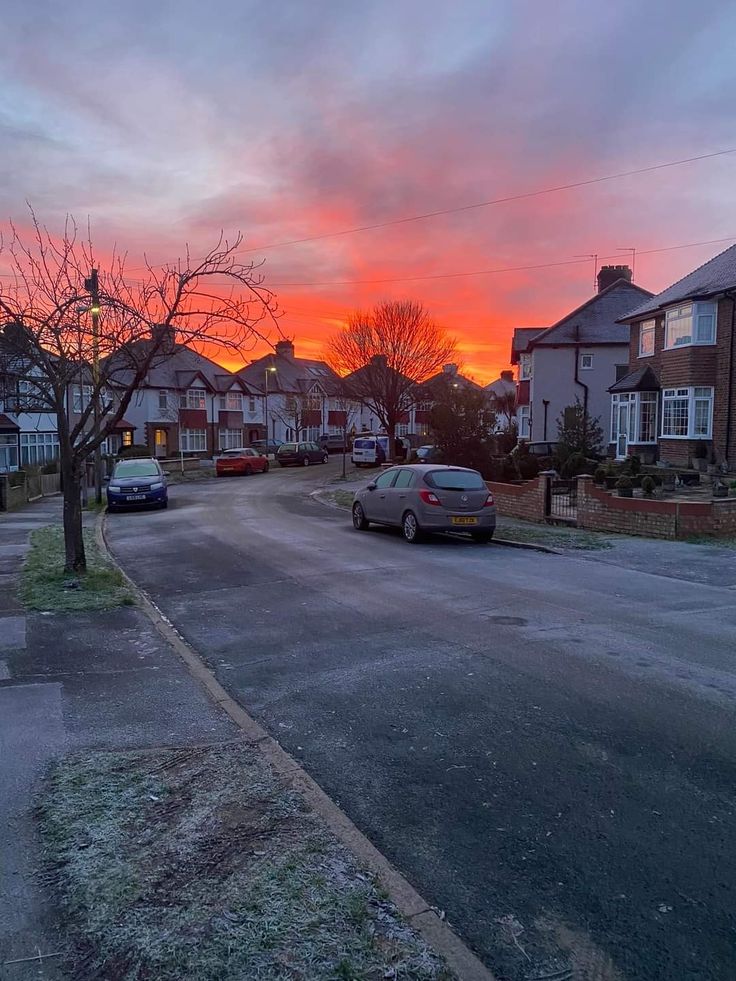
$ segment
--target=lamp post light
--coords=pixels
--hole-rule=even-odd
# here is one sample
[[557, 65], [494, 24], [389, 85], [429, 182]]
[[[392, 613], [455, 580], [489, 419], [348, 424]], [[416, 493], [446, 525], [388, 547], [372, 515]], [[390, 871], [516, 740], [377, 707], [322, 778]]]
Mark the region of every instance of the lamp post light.
[[275, 366], [271, 365], [266, 367], [264, 372], [265, 378], [264, 416], [266, 432], [266, 457], [270, 456], [269, 447], [269, 425], [268, 406], [269, 384], [269, 373], [275, 373], [277, 370]]

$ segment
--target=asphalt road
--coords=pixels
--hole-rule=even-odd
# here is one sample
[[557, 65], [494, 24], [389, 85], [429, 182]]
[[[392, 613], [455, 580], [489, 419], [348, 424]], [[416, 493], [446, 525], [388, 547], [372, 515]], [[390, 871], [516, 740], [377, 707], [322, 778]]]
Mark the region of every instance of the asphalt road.
[[355, 533], [347, 515], [309, 500], [308, 491], [329, 476], [324, 466], [174, 487], [168, 512], [110, 515], [107, 537], [126, 568], [214, 667], [221, 682], [279, 739], [374, 842], [440, 910], [499, 978], [518, 981], [545, 977], [677, 981], [736, 978], [736, 855], [734, 844], [736, 769], [736, 589], [687, 579], [687, 554], [703, 556], [673, 543], [666, 559], [676, 576], [641, 570], [635, 546], [618, 562], [609, 555], [547, 555], [448, 539], [411, 547], [389, 529]]

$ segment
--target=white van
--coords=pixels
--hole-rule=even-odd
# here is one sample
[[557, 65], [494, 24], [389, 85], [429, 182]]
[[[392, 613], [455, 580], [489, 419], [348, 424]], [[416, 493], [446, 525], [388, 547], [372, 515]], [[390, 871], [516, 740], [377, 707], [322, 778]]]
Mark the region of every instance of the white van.
[[356, 467], [364, 466], [376, 466], [379, 462], [380, 455], [378, 447], [380, 446], [383, 451], [382, 462], [389, 462], [391, 458], [389, 451], [389, 437], [385, 435], [359, 434], [353, 441], [351, 460]]

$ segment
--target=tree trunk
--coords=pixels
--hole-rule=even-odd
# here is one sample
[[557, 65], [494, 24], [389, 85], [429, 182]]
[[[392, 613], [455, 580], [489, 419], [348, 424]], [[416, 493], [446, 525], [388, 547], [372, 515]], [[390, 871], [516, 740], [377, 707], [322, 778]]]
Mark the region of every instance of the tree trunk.
[[65, 558], [64, 571], [68, 573], [86, 573], [86, 559], [82, 529], [82, 512], [80, 496], [81, 488], [81, 478], [80, 467], [77, 461], [62, 461], [63, 501], [63, 519]]

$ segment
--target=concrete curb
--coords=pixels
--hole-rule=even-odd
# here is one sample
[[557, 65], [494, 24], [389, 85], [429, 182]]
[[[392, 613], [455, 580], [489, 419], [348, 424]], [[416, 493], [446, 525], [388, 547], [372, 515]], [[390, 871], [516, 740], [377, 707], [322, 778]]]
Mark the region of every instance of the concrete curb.
[[325, 822], [338, 839], [356, 855], [358, 859], [375, 873], [391, 900], [411, 925], [444, 960], [460, 981], [497, 981], [490, 972], [398, 870], [390, 863], [307, 773], [255, 719], [229, 695], [199, 654], [182, 636], [141, 587], [136, 584], [120, 565], [105, 538], [105, 512], [99, 515], [95, 528], [95, 537], [100, 549], [119, 570], [132, 589], [141, 607], [156, 629], [181, 658], [194, 678], [201, 683], [215, 703], [222, 708], [283, 779], [301, 793], [313, 809]]

